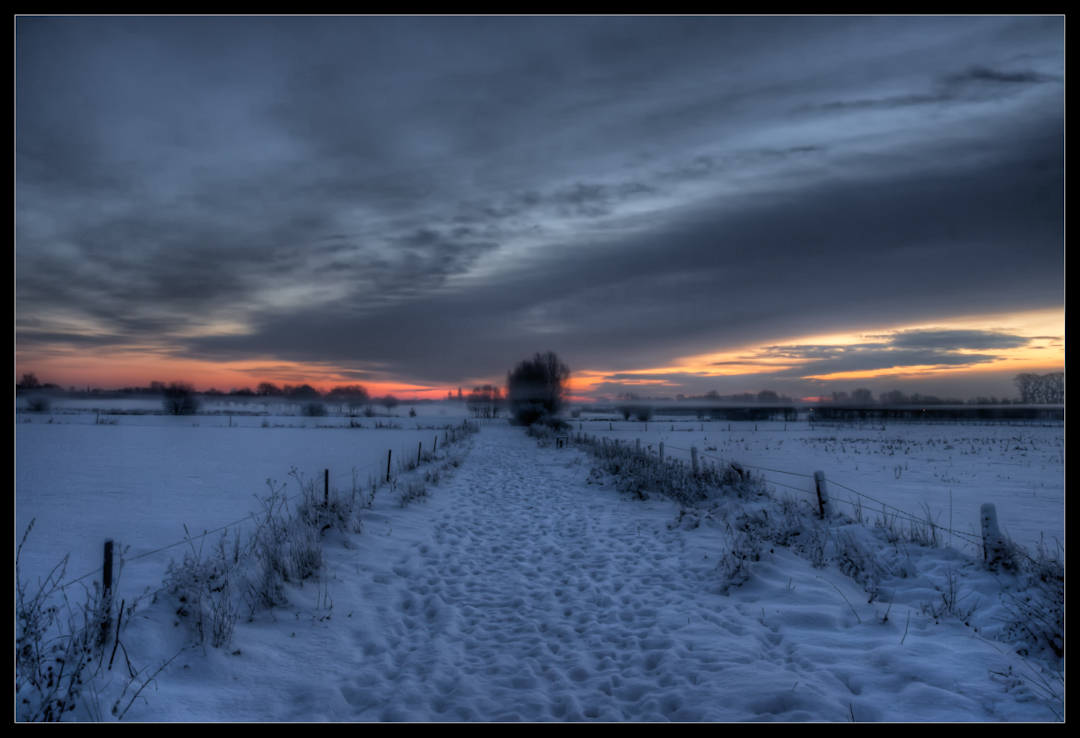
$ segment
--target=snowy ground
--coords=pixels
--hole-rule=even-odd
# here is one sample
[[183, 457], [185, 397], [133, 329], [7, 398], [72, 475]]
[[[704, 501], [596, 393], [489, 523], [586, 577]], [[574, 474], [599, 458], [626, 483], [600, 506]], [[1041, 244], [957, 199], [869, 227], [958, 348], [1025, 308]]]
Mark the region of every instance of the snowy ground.
[[[983, 503], [994, 503], [1001, 526], [1015, 541], [1032, 550], [1043, 538], [1051, 547], [1064, 540], [1064, 429], [1059, 425], [1016, 425], [917, 423], [810, 424], [802, 422], [708, 422], [660, 419], [647, 423], [612, 420], [574, 421], [573, 429], [632, 444], [639, 438], [643, 446], [656, 451], [663, 440], [667, 456], [689, 462], [691, 447], [697, 447], [703, 462], [735, 461], [763, 476], [769, 484], [811, 500], [814, 494], [813, 471], [824, 471], [843, 512], [853, 514], [852, 501], [861, 503], [868, 512], [889, 505], [917, 518], [925, 518], [927, 508], [941, 527], [979, 538], [979, 509]], [[954, 537], [953, 545], [964, 546], [964, 540]]]
[[[26, 575], [45, 576], [64, 554], [71, 552], [68, 573], [76, 577], [101, 567], [102, 547], [106, 537], [132, 548], [129, 557], [138, 556], [185, 538], [185, 525], [193, 536], [240, 520], [261, 509], [256, 497], [268, 493], [267, 478], [289, 485], [290, 494], [297, 491], [297, 481], [289, 476], [291, 468], [321, 484], [328, 469], [332, 487], [351, 488], [354, 479], [365, 485], [370, 477], [385, 478], [387, 467], [407, 458], [415, 460], [421, 447], [428, 452], [444, 441], [446, 424], [460, 423], [461, 418], [401, 418], [357, 419], [365, 428], [347, 428], [349, 418], [251, 417], [239, 418], [211, 417], [121, 416], [117, 425], [94, 425], [94, 415], [56, 416], [52, 424], [39, 419], [16, 425], [16, 524], [19, 537], [32, 519], [36, 519], [34, 532], [23, 549], [21, 564]], [[166, 551], [140, 563], [158, 582], [175, 551]], [[373, 428], [377, 422], [394, 428]]]
[[[404, 508], [382, 490], [358, 534], [329, 531], [325, 541], [326, 565], [321, 574], [288, 591], [289, 605], [239, 624], [227, 649], [196, 643], [189, 623], [168, 593], [143, 602], [126, 624], [120, 638], [141, 680], [173, 658], [129, 708], [123, 720], [963, 720], [1052, 720], [1064, 705], [1045, 691], [1063, 688], [1046, 673], [1047, 659], [1020, 656], [998, 620], [1001, 581], [961, 548], [880, 547], [879, 556], [906, 557], [904, 578], [894, 577], [876, 599], [834, 565], [820, 569], [781, 545], [765, 552], [741, 586], [725, 582], [718, 564], [725, 551], [724, 529], [705, 517], [678, 519], [679, 506], [665, 500], [636, 501], [590, 473], [590, 458], [578, 449], [541, 448], [522, 431], [497, 421], [466, 442], [459, 467], [423, 500]], [[228, 418], [186, 420], [124, 417], [118, 426], [64, 425], [60, 415], [54, 423], [17, 423], [17, 536], [37, 517], [27, 548], [27, 571], [37, 575], [71, 549], [73, 575], [97, 565], [103, 529], [130, 545], [129, 558], [181, 539], [183, 521], [193, 533], [243, 517], [268, 475], [283, 480], [293, 465], [307, 474], [385, 464], [385, 450], [431, 443], [432, 431], [405, 428], [436, 423], [436, 418], [398, 419], [403, 429], [260, 428], [209, 428]], [[995, 500], [1002, 522], [1013, 532], [1061, 534], [1063, 509], [1062, 429], [1023, 429], [1027, 458], [1005, 445], [1006, 428], [892, 427], [879, 433], [856, 429], [757, 430], [693, 424], [697, 435], [664, 424], [666, 444], [726, 457], [738, 448], [740, 462], [802, 472], [818, 469], [868, 495], [891, 493], [890, 503], [918, 513], [912, 490], [928, 487], [952, 455], [954, 509]], [[161, 586], [170, 551], [132, 561], [124, 569], [119, 597]], [[99, 699], [71, 717], [109, 719], [127, 679], [112, 673], [95, 685]], [[950, 579], [973, 610], [965, 619], [931, 614]], [[1002, 504], [1033, 489], [1052, 501], [1027, 518], [1035, 503]], [[633, 424], [615, 424], [608, 434], [633, 443]], [[908, 468], [896, 476], [900, 441], [906, 443]], [[879, 446], [893, 438], [893, 457]], [[965, 437], [976, 451], [955, 447]]]

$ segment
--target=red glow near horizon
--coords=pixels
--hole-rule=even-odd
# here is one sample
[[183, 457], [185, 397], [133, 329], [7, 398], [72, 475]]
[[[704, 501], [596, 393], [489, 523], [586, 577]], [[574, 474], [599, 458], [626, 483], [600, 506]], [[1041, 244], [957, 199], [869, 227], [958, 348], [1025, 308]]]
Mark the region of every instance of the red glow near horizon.
[[[306, 384], [324, 392], [341, 385], [362, 384], [372, 396], [389, 395], [437, 400], [487, 384], [504, 388], [504, 377], [473, 378], [451, 386], [404, 382], [380, 372], [358, 372], [350, 368], [318, 363], [280, 361], [271, 359], [217, 362], [179, 357], [166, 348], [141, 346], [118, 350], [83, 350], [38, 344], [33, 351], [16, 350], [16, 382], [21, 381], [22, 373], [34, 373], [39, 382], [80, 389], [90, 387], [107, 390], [148, 386], [153, 381], [191, 383], [199, 392], [214, 389], [225, 393], [245, 388], [255, 389], [260, 382], [298, 386]], [[1033, 336], [1029, 346], [995, 351], [996, 361], [973, 365], [901, 366], [888, 369], [810, 375], [813, 365], [807, 364], [808, 375], [797, 379], [812, 384], [791, 393], [808, 395], [802, 401], [821, 401], [813, 386], [826, 382], [888, 381], [907, 384], [937, 377], [973, 377], [1001, 374], [1004, 379], [1009, 373], [1061, 371], [1065, 361], [1063, 314], [1055, 309], [1008, 315], [979, 316], [935, 323], [934, 328], [960, 328], [998, 331], [1003, 324], [1016, 334]], [[697, 383], [737, 378], [744, 387], [721, 393], [755, 392], [769, 387], [759, 386], [767, 375], [796, 366], [800, 361], [770, 357], [764, 347], [748, 346], [722, 353], [690, 356], [635, 370], [579, 369], [573, 372], [568, 393], [569, 402], [594, 402], [600, 387], [624, 387], [643, 394], [694, 395], [702, 393], [667, 377], [683, 375]], [[841, 345], [863, 341], [865, 336], [852, 334], [788, 338], [787, 343]], [[893, 326], [873, 329], [879, 333], [917, 329], [929, 326]]]

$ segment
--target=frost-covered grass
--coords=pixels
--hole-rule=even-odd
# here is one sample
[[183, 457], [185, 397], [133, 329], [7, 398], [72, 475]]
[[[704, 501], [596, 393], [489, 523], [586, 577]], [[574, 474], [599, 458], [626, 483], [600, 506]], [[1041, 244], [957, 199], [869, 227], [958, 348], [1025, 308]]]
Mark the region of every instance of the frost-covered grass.
[[689, 463], [668, 457], [662, 458], [649, 450], [639, 451], [633, 445], [613, 439], [609, 444], [606, 439], [578, 436], [577, 445], [584, 447], [596, 458], [599, 470], [618, 476], [617, 486], [620, 490], [632, 493], [644, 500], [651, 495], [659, 495], [687, 505], [704, 501], [721, 493], [747, 497], [764, 495], [765, 491], [762, 481], [743, 476], [728, 464], [705, 463], [704, 459], [700, 460], [698, 472], [694, 473]]

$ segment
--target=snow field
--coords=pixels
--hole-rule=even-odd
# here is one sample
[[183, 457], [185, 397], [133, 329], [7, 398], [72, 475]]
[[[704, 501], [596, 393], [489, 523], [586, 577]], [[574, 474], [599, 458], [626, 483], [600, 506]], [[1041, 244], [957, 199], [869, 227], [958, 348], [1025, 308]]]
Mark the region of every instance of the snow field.
[[[994, 503], [1003, 532], [1032, 552], [1043, 539], [1051, 549], [1064, 540], [1064, 430], [1060, 427], [982, 425], [911, 424], [830, 426], [777, 422], [676, 421], [663, 419], [647, 423], [618, 421], [574, 421], [571, 428], [631, 445], [640, 438], [642, 447], [656, 452], [661, 441], [665, 442], [665, 455], [689, 463], [691, 446], [697, 446], [703, 464], [737, 461], [779, 491], [789, 490], [801, 499], [815, 499], [813, 471], [824, 471], [838, 509], [851, 516], [860, 501], [866, 514], [883, 513], [882, 503], [921, 521], [929, 510], [939, 528], [955, 530], [981, 541], [979, 511], [982, 503]], [[954, 537], [951, 544], [982, 555], [962, 538]]]
[[[276, 427], [302, 419], [270, 416], [268, 429], [261, 427], [262, 418], [244, 418], [253, 425], [227, 427], [228, 418], [145, 416], [124, 416], [118, 425], [94, 425], [92, 416], [75, 416], [72, 424], [42, 422], [16, 423], [16, 537], [20, 540], [32, 518], [37, 521], [19, 560], [23, 577], [32, 581], [45, 576], [69, 552], [68, 579], [73, 579], [102, 568], [103, 540], [113, 538], [119, 546], [130, 547], [123, 579], [134, 587], [158, 587], [171, 558], [182, 558], [186, 545], [155, 553], [159, 548], [185, 540], [184, 524], [192, 536], [241, 521], [262, 509], [256, 498], [268, 495], [267, 478], [286, 484], [286, 495], [299, 493], [298, 483], [288, 475], [292, 467], [322, 490], [324, 470], [329, 468], [332, 488], [351, 490], [354, 479], [367, 489], [370, 478], [385, 479], [388, 456], [396, 476], [399, 461], [415, 461], [420, 449], [430, 453], [436, 441], [443, 448], [446, 431], [441, 428], [385, 429], [366, 428]], [[440, 418], [442, 425], [461, 422], [461, 418]], [[393, 418], [395, 424], [406, 425], [403, 419]]]
[[[593, 463], [578, 449], [541, 448], [521, 430], [492, 423], [470, 441], [471, 449], [459, 467], [424, 499], [406, 509], [384, 495], [363, 516], [362, 534], [326, 531], [324, 570], [288, 591], [288, 605], [239, 624], [227, 650], [193, 643], [192, 630], [167, 594], [136, 611], [120, 636], [138, 669], [174, 660], [131, 705], [126, 720], [846, 720], [1048, 720], [1062, 705], [1039, 690], [1039, 660], [1022, 658], [995, 637], [988, 607], [966, 624], [954, 614], [932, 612], [952, 579], [966, 600], [996, 597], [1001, 586], [962, 550], [881, 545], [874, 527], [848, 526], [854, 544], [873, 551], [893, 577], [876, 597], [834, 563], [821, 570], [788, 547], [772, 544], [749, 567], [749, 576], [733, 585], [721, 564], [731, 540], [722, 513], [740, 514], [736, 506], [683, 510], [668, 500], [638, 501], [616, 491], [612, 479], [589, 475]], [[334, 437], [407, 431], [252, 429], [246, 433], [284, 433], [290, 450]], [[37, 435], [23, 448], [17, 435], [18, 464], [64, 439]], [[132, 442], [128, 452], [146, 467], [159, 460]], [[119, 676], [101, 687], [103, 704], [123, 685]], [[215, 445], [235, 449], [235, 436], [223, 435]], [[84, 433], [121, 430], [122, 426], [83, 429]], [[262, 450], [281, 461], [281, 446]], [[55, 553], [68, 539], [49, 538]], [[95, 453], [83, 453], [79, 463], [89, 466]], [[102, 443], [99, 455], [121, 456]], [[206, 508], [211, 498], [187, 496]]]

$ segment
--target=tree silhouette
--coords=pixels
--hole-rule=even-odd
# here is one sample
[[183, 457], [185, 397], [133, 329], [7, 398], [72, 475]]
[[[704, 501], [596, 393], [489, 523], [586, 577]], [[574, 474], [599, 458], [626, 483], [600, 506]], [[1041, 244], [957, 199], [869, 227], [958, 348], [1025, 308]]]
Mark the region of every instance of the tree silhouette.
[[188, 415], [195, 414], [198, 409], [198, 402], [194, 387], [190, 384], [179, 382], [172, 382], [163, 389], [163, 406], [166, 413], [173, 415]]
[[336, 387], [329, 393], [328, 397], [336, 402], [344, 403], [348, 408], [350, 414], [355, 414], [362, 407], [370, 402], [370, 396], [366, 388], [357, 384]]
[[522, 423], [530, 424], [548, 416], [555, 416], [563, 407], [570, 377], [570, 369], [562, 363], [554, 352], [549, 351], [543, 354], [537, 353], [532, 360], [521, 361], [508, 375], [507, 394], [513, 415]]

